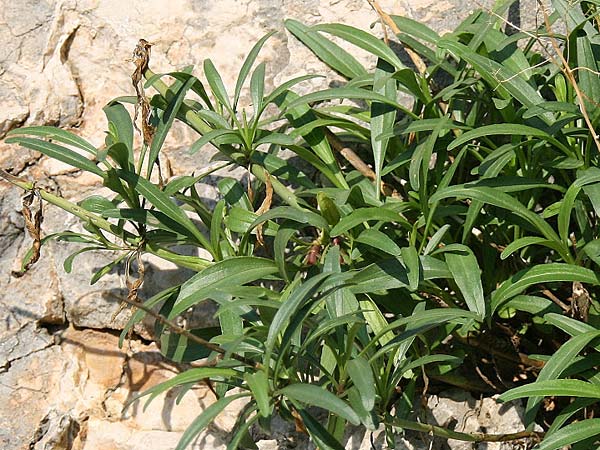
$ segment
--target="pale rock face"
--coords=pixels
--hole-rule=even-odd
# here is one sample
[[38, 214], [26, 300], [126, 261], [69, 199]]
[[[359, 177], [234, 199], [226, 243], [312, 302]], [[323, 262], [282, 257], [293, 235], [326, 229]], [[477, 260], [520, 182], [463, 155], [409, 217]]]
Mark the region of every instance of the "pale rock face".
[[[174, 448], [183, 431], [199, 413], [215, 400], [211, 392], [202, 384], [187, 392], [179, 405], [175, 405], [176, 392], [162, 394], [143, 411], [144, 398], [122, 409], [136, 394], [174, 376], [181, 368], [163, 358], [156, 346], [133, 340], [119, 350], [117, 335], [132, 314], [127, 309], [120, 311], [120, 299], [127, 294], [123, 269], [116, 269], [93, 286], [88, 285], [92, 273], [116, 256], [107, 252], [89, 252], [76, 258], [70, 275], [62, 268], [64, 259], [79, 247], [57, 241], [43, 247], [41, 260], [21, 279], [10, 276], [31, 244], [20, 213], [22, 193], [0, 180], [0, 311], [0, 399], [0, 448], [7, 450], [158, 450]], [[283, 21], [290, 17], [306, 23], [340, 22], [381, 33], [377, 17], [365, 0], [175, 0], [168, 2], [160, 0], [2, 0], [0, 12], [0, 139], [11, 129], [25, 125], [56, 125], [71, 129], [97, 146], [103, 144], [106, 121], [101, 108], [114, 97], [133, 94], [131, 52], [140, 37], [153, 42], [151, 66], [156, 72], [170, 72], [191, 64], [199, 68], [206, 57], [213, 60], [229, 89], [233, 88], [241, 64], [254, 43], [270, 30], [278, 31], [266, 44], [257, 61], [267, 62], [267, 90], [293, 77], [307, 73], [327, 74], [298, 86], [302, 90], [326, 87], [341, 79], [284, 30]], [[97, 176], [81, 173], [26, 149], [0, 142], [0, 165], [74, 201], [103, 192]], [[461, 0], [379, 0], [383, 10], [421, 20], [441, 32], [449, 31], [468, 14], [473, 2]], [[183, 126], [175, 126], [165, 145], [164, 156], [176, 176], [209, 166], [213, 151], [207, 147], [192, 157], [186, 150], [196, 136]], [[148, 257], [146, 281], [140, 295], [144, 298], [190, 277], [193, 273]], [[194, 449], [226, 449], [227, 435], [242, 404], [235, 403], [194, 443]], [[80, 223], [56, 208], [47, 207], [43, 227], [44, 236], [62, 229], [81, 230]], [[262, 450], [284, 448], [290, 429], [281, 423], [274, 435], [258, 443]], [[240, 171], [216, 173], [199, 186], [201, 196], [214, 201], [217, 194], [215, 185], [222, 176], [242, 176]], [[199, 325], [213, 324], [214, 306], [208, 305], [189, 318]], [[370, 449], [369, 434], [351, 433], [348, 448]], [[367, 66], [374, 66], [373, 58], [347, 44], [342, 44]], [[152, 339], [151, 320], [135, 329], [137, 336]], [[428, 442], [400, 440], [397, 448], [427, 448]], [[522, 427], [518, 414], [507, 425], [510, 430]], [[522, 1], [523, 10], [534, 11], [529, 5], [533, 0]], [[242, 105], [249, 105], [248, 93], [242, 94]], [[439, 423], [438, 412], [444, 410], [439, 406], [432, 411]], [[378, 434], [375, 439], [379, 449], [384, 439]], [[306, 438], [298, 435], [297, 440], [306, 444]]]

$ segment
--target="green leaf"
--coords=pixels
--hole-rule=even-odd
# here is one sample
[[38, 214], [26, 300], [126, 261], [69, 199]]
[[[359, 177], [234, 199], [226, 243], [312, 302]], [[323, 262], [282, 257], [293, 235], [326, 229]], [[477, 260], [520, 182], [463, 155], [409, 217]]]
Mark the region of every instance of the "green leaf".
[[94, 285], [98, 281], [104, 276], [112, 271], [114, 267], [121, 263], [128, 255], [127, 253], [124, 253], [118, 257], [95, 272], [90, 281], [90, 285]]
[[146, 396], [150, 396], [146, 401], [144, 407], [144, 411], [150, 403], [153, 400], [162, 393], [167, 391], [177, 386], [186, 384], [199, 382], [205, 379], [224, 378], [230, 378], [240, 374], [237, 371], [227, 368], [205, 367], [189, 369], [164, 382], [158, 384], [148, 389], [136, 396], [127, 403], [130, 404]]
[[436, 249], [441, 242], [445, 234], [451, 226], [449, 224], [445, 224], [437, 230], [427, 243], [423, 252], [424, 256], [429, 254]]
[[[389, 138], [381, 138], [381, 136], [393, 132], [393, 127], [396, 116], [396, 112], [394, 108], [388, 105], [378, 102], [371, 103], [371, 144], [376, 176], [376, 188], [379, 196], [381, 181], [381, 173], [385, 159]], [[390, 79], [389, 76], [393, 71], [393, 67], [379, 60], [374, 74], [373, 81], [373, 91], [378, 93], [395, 102], [397, 96], [396, 89], [396, 83], [394, 79]], [[392, 51], [388, 46], [377, 40], [378, 43], [383, 45], [386, 49]]]
[[500, 256], [502, 260], [507, 258], [515, 252], [527, 247], [534, 245], [540, 245], [548, 247], [552, 249], [556, 250], [561, 247], [554, 241], [553, 241], [539, 237], [531, 236], [525, 236], [527, 237], [520, 238], [512, 242], [504, 248]]
[[364, 101], [374, 101], [392, 106], [403, 111], [413, 117], [416, 115], [394, 100], [390, 99], [383, 95], [372, 91], [356, 88], [338, 87], [310, 93], [296, 99], [287, 105], [286, 109], [292, 109], [297, 106], [317, 102], [339, 99], [354, 99]]
[[[302, 136], [318, 158], [322, 162], [322, 166], [327, 170], [322, 170], [316, 158], [311, 157], [311, 153], [303, 150], [301, 146], [287, 146], [293, 151], [321, 170], [322, 173], [327, 176], [335, 186], [342, 188], [347, 188], [349, 187], [341, 171], [328, 141], [322, 129], [315, 129], [310, 132]], [[301, 104], [293, 108], [288, 107], [290, 103], [299, 97], [296, 93], [289, 91], [285, 91], [274, 100], [278, 107], [285, 112], [286, 118], [295, 129], [299, 128], [308, 123], [318, 119], [315, 114], [306, 104]]]
[[323, 31], [343, 39], [384, 60], [398, 70], [405, 68], [404, 64], [400, 60], [391, 48], [382, 41], [371, 34], [348, 25], [340, 24], [320, 24], [311, 27], [311, 31]]
[[268, 334], [266, 341], [267, 353], [273, 349], [276, 340], [283, 329], [289, 322], [292, 316], [300, 306], [307, 300], [313, 297], [318, 291], [327, 278], [332, 274], [329, 273], [322, 273], [309, 278], [293, 290], [290, 295], [285, 301], [277, 312], [270, 324]]
[[542, 442], [535, 448], [538, 450], [557, 450], [574, 443], [593, 437], [600, 435], [600, 419], [589, 419], [570, 424], [555, 432], [546, 436]]
[[298, 409], [298, 411], [306, 428], [309, 433], [311, 438], [320, 450], [344, 450], [344, 447], [338, 442], [336, 438], [329, 433], [322, 425], [307, 412], [303, 409]]
[[349, 375], [361, 396], [361, 401], [363, 406], [366, 411], [372, 411], [375, 405], [375, 398], [376, 394], [375, 387], [375, 381], [371, 367], [368, 361], [362, 357], [357, 357], [347, 362], [346, 369]]
[[[408, 287], [409, 283], [405, 267], [400, 259], [393, 258], [377, 261], [364, 268], [353, 276], [354, 285], [348, 288], [355, 294], [360, 293], [376, 292], [382, 290]], [[420, 259], [422, 270], [422, 276], [424, 280], [440, 278], [450, 278], [451, 274], [445, 262], [429, 256], [422, 257]]]
[[217, 70], [214, 65], [210, 59], [206, 59], [203, 64], [204, 70], [205, 75], [213, 94], [218, 101], [229, 110], [232, 110], [229, 100], [226, 89], [220, 76]]
[[305, 224], [309, 224], [316, 227], [327, 229], [328, 227], [327, 221], [320, 215], [307, 210], [284, 206], [280, 206], [272, 209], [261, 215], [251, 224], [250, 229], [254, 228], [260, 224], [272, 219], [286, 219]]
[[210, 240], [212, 248], [215, 250], [216, 256], [215, 260], [222, 260], [222, 253], [220, 247], [221, 230], [224, 215], [225, 207], [225, 200], [221, 199], [215, 206], [213, 211], [211, 223], [210, 228]]
[[227, 286], [239, 286], [265, 277], [278, 272], [277, 266], [270, 260], [262, 258], [244, 256], [231, 258], [215, 263], [193, 276], [183, 284], [173, 309], [169, 315], [170, 319], [180, 314], [190, 307], [201, 301], [209, 297], [213, 291]]
[[276, 87], [264, 100], [263, 105], [265, 106], [273, 102], [281, 95], [295, 85], [307, 80], [317, 78], [324, 77], [321, 75], [315, 75], [303, 75], [289, 80]]
[[420, 262], [418, 253], [415, 247], [412, 246], [408, 247], [402, 247], [401, 252], [402, 259], [406, 267], [407, 271], [407, 276], [409, 283], [409, 289], [414, 292], [418, 287], [420, 282], [421, 276]]
[[103, 109], [109, 123], [109, 127], [112, 122], [117, 136], [111, 136], [110, 145], [121, 141], [127, 148], [127, 159], [132, 166], [134, 162], [133, 146], [134, 134], [133, 122], [130, 115], [126, 108], [120, 103], [113, 100], [106, 105]]
[[309, 30], [311, 29], [296, 20], [288, 19], [284, 22], [286, 28], [297, 38], [304, 44], [319, 58], [328, 65], [348, 79], [354, 78], [367, 74], [365, 68], [351, 55], [340, 47], [324, 37], [320, 33]]
[[217, 184], [218, 189], [225, 200], [230, 206], [237, 206], [250, 211], [252, 210], [252, 206], [243, 187], [238, 180], [231, 178], [222, 178]]
[[16, 143], [22, 146], [42, 153], [50, 157], [58, 160], [72, 167], [93, 173], [103, 178], [105, 177], [105, 173], [93, 162], [76, 152], [65, 147], [53, 143], [38, 139], [17, 136], [6, 138], [5, 143], [9, 144]]
[[239, 394], [223, 397], [209, 406], [200, 414], [184, 432], [175, 450], [185, 450], [198, 434], [202, 432], [216, 417], [220, 413], [232, 402], [249, 394], [243, 394]]
[[589, 269], [569, 264], [557, 263], [548, 263], [534, 266], [520, 271], [505, 281], [492, 293], [491, 300], [491, 313], [508, 300], [531, 286], [542, 283], [547, 283], [565, 281], [577, 281], [594, 285], [600, 284], [600, 280], [595, 272]]
[[446, 262], [455, 282], [459, 288], [467, 305], [469, 310], [476, 313], [481, 321], [486, 315], [486, 304], [481, 279], [481, 270], [477, 260], [471, 249], [463, 245], [459, 245], [456, 249], [445, 253]]
[[[572, 336], [576, 336], [583, 333], [597, 331], [594, 327], [588, 324], [578, 320], [555, 313], [549, 313], [544, 315], [544, 320], [550, 324], [562, 330], [566, 333]], [[594, 348], [598, 351], [600, 351], [600, 345], [596, 345]]]
[[437, 44], [440, 48], [447, 49], [459, 58], [463, 59], [473, 66], [473, 67], [502, 98], [514, 98], [527, 107], [532, 107], [545, 101], [539, 93], [525, 80], [503, 65], [491, 59], [476, 53], [468, 47], [456, 41], [448, 39], [438, 39]]
[[105, 197], [98, 195], [91, 195], [80, 202], [79, 205], [92, 213], [101, 214], [106, 210], [110, 209], [114, 209], [116, 205]]
[[160, 211], [179, 223], [182, 226], [190, 232], [203, 247], [212, 253], [212, 250], [209, 242], [182, 210], [166, 195], [153, 184], [147, 180], [134, 173], [122, 170], [117, 170], [118, 176], [128, 182], [134, 189], [151, 203], [155, 207]]
[[355, 241], [372, 247], [394, 256], [399, 256], [401, 252], [401, 248], [388, 236], [384, 233], [374, 228], [368, 228], [361, 232]]
[[514, 388], [500, 395], [499, 401], [505, 402], [527, 397], [550, 396], [582, 397], [587, 398], [600, 398], [600, 386], [584, 381], [572, 379], [563, 379], [559, 380], [545, 380]]
[[234, 109], [236, 109], [239, 99], [242, 88], [245, 81], [260, 51], [266, 42], [276, 32], [275, 30], [268, 33], [260, 39], [256, 43], [246, 57], [243, 63], [238, 76], [234, 92]]
[[93, 155], [97, 155], [97, 149], [92, 144], [80, 137], [72, 133], [62, 129], [50, 126], [33, 126], [29, 127], [23, 127], [14, 129], [8, 132], [6, 136], [28, 135], [41, 136], [50, 140], [64, 143], [65, 144], [71, 145], [87, 152]]
[[464, 133], [456, 139], [447, 147], [449, 151], [473, 140], [488, 136], [503, 135], [514, 136], [537, 137], [541, 138], [553, 144], [569, 155], [572, 151], [559, 141], [545, 131], [530, 126], [518, 124], [495, 124], [493, 125], [481, 126]]
[[437, 139], [449, 120], [446, 116], [438, 120], [438, 122], [426, 141], [417, 146], [411, 158], [409, 169], [409, 180], [412, 188], [417, 191], [422, 187], [424, 193], [428, 177], [430, 163]]
[[278, 393], [296, 401], [313, 406], [325, 409], [345, 419], [354, 425], [360, 425], [360, 419], [350, 406], [330, 392], [319, 386], [305, 383], [295, 383], [287, 386], [279, 391]]
[[[577, 355], [594, 339], [600, 336], [600, 331], [590, 331], [573, 337], [559, 348], [546, 363], [540, 372], [535, 383], [542, 381], [556, 379], [571, 365]], [[525, 411], [525, 421], [526, 425], [533, 423], [542, 398], [529, 397]]]
[[190, 77], [170, 100], [167, 107], [161, 115], [153, 137], [150, 146], [147, 163], [147, 173], [151, 173], [160, 151], [165, 141], [166, 137], [172, 126], [174, 120], [179, 112], [184, 99], [188, 91], [197, 80], [195, 77]]
[[380, 208], [361, 208], [355, 210], [351, 213], [343, 218], [331, 229], [330, 234], [332, 236], [338, 236], [362, 223], [374, 220], [389, 222], [400, 222], [404, 220], [400, 214], [390, 209]]
[[260, 415], [263, 417], [268, 417], [271, 413], [270, 399], [269, 392], [269, 381], [266, 372], [260, 370], [253, 373], [245, 373], [244, 378], [253, 394], [259, 409]]
[[440, 38], [438, 34], [430, 28], [421, 22], [407, 17], [393, 15], [390, 16], [396, 25], [405, 33], [409, 34], [415, 38], [422, 40], [431, 44], [437, 45]]
[[600, 168], [593, 167], [584, 171], [578, 172], [576, 180], [569, 187], [561, 203], [558, 218], [558, 222], [559, 234], [562, 240], [566, 245], [570, 245], [569, 232], [569, 227], [571, 214], [574, 208], [574, 204], [577, 197], [583, 187], [590, 184], [600, 183]]
[[[469, 198], [480, 201], [505, 209], [514, 213], [528, 222], [549, 240], [560, 242], [560, 239], [551, 226], [539, 216], [526, 208], [513, 197], [496, 189], [488, 187], [468, 187], [465, 185], [455, 185], [439, 190], [430, 197], [429, 202], [434, 203], [448, 197]], [[565, 247], [561, 253], [567, 261], [571, 259]]]
[[[592, 123], [596, 123], [600, 115], [600, 111], [597, 104], [596, 99], [600, 98], [600, 81], [597, 75], [599, 68], [597, 61], [598, 42], [592, 44], [589, 34], [580, 34], [573, 32], [576, 43], [576, 49], [575, 56], [577, 60], [576, 66], [579, 68], [578, 73], [578, 85], [583, 95], [583, 100], [588, 114]], [[594, 37], [597, 37], [597, 31], [592, 27]]]
[[66, 273], [71, 273], [74, 260], [77, 256], [85, 252], [95, 250], [101, 250], [104, 248], [96, 246], [92, 246], [90, 247], [85, 247], [78, 250], [69, 255], [64, 261], [63, 263], [63, 267]]
[[256, 68], [252, 75], [251, 80], [250, 87], [252, 102], [255, 114], [255, 120], [258, 120], [260, 112], [262, 109], [262, 104], [264, 93], [265, 69], [265, 63], [261, 62]]
[[218, 142], [212, 142], [219, 138], [226, 136], [235, 139], [239, 140], [241, 143], [241, 138], [238, 131], [227, 129], [215, 129], [205, 134], [200, 138], [193, 143], [190, 147], [190, 153], [193, 154], [200, 150], [203, 146], [209, 143], [213, 143], [217, 149], [218, 147]]

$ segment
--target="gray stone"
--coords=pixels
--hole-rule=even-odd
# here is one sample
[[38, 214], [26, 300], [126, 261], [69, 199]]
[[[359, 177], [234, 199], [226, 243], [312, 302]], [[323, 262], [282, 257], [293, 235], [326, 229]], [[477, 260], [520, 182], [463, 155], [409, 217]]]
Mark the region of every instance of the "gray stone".
[[45, 329], [41, 328], [34, 322], [27, 322], [25, 325], [13, 332], [1, 338], [0, 339], [0, 370], [8, 370], [9, 365], [15, 360], [26, 357], [35, 352], [45, 349], [54, 343], [53, 337]]

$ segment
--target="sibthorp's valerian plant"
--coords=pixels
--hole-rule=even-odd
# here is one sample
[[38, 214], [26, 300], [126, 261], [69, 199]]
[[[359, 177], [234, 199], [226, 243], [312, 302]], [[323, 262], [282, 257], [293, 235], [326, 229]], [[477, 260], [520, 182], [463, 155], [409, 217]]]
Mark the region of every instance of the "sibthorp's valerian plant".
[[[341, 86], [298, 95], [297, 86], [315, 75], [302, 75], [265, 92], [265, 63], [254, 64], [270, 33], [257, 42], [242, 65], [233, 93], [227, 91], [212, 61], [203, 61], [204, 83], [188, 69], [157, 75], [149, 67], [149, 44], [142, 40], [136, 49], [135, 97], [118, 97], [104, 108], [109, 123], [105, 146], [97, 148], [75, 134], [46, 126], [14, 129], [6, 142], [17, 143], [99, 176], [113, 197], [90, 196], [77, 205], [4, 172], [4, 177], [29, 192], [27, 204], [37, 197], [80, 217], [86, 231], [40, 236], [39, 221], [29, 213], [28, 226], [36, 242], [24, 262], [24, 269], [39, 257], [39, 246], [52, 238], [83, 243], [77, 254], [93, 249], [119, 250], [119, 257], [93, 275], [93, 283], [116, 266], [150, 253], [198, 273], [146, 300], [136, 297], [144, 271], [125, 300], [135, 311], [121, 339], [148, 313], [156, 319], [155, 333], [164, 355], [182, 362], [206, 358], [206, 366], [192, 368], [141, 394], [151, 400], [166, 390], [209, 380], [219, 397], [187, 429], [177, 449], [184, 449], [232, 400], [246, 398], [228, 448], [254, 448], [248, 429], [256, 424], [268, 431], [274, 414], [294, 423], [322, 449], [341, 449], [348, 424], [375, 430], [383, 426], [390, 446], [403, 430], [425, 431], [441, 437], [472, 441], [533, 440], [540, 449], [591, 448], [600, 434], [600, 419], [593, 419], [600, 393], [599, 362], [600, 168], [600, 107], [598, 1], [552, 1], [552, 11], [540, 2], [541, 25], [531, 32], [517, 29], [503, 19], [511, 2], [499, 2], [493, 10], [476, 12], [444, 37], [418, 22], [387, 14], [371, 2], [404, 49], [400, 53], [367, 32], [343, 24], [306, 25], [287, 19], [285, 28], [347, 81]], [[500, 400], [527, 398], [526, 429], [509, 435], [469, 434], [423, 423], [417, 416], [422, 397], [451, 385], [477, 393], [501, 393]], [[211, 143], [227, 165], [247, 169], [249, 185], [228, 177], [217, 184], [220, 196], [214, 208], [205, 203], [194, 187], [207, 173], [162, 180], [158, 156], [175, 119], [202, 135], [189, 149], [193, 154]], [[208, 300], [217, 303], [220, 328], [184, 329], [176, 324], [178, 316]], [[375, 69], [368, 69], [337, 43], [342, 40], [376, 57]], [[139, 152], [134, 146], [134, 121], [125, 105], [134, 104], [134, 117], [140, 116], [144, 143]], [[177, 252], [180, 243], [205, 250], [211, 257], [186, 256]], [[252, 108], [239, 108], [243, 90], [248, 89]], [[282, 156], [282, 149], [295, 154], [302, 168]], [[413, 106], [405, 107], [398, 98], [410, 95]], [[534, 422], [544, 425], [545, 433], [533, 432]], [[546, 396], [554, 407], [540, 408]], [[147, 99], [145, 88], [157, 92]]]

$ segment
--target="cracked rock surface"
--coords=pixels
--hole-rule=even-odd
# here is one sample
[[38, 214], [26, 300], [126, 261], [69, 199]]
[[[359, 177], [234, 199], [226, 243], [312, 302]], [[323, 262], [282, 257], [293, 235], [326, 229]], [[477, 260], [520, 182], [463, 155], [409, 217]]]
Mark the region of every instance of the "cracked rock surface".
[[[76, 258], [71, 273], [66, 273], [63, 262], [78, 246], [53, 241], [42, 248], [41, 260], [19, 279], [11, 276], [31, 244], [21, 216], [21, 192], [0, 180], [0, 399], [0, 448], [4, 450], [172, 450], [186, 428], [215, 398], [207, 387], [200, 384], [186, 393], [177, 405], [177, 392], [162, 394], [145, 409], [139, 400], [123, 408], [136, 394], [179, 373], [180, 367], [162, 358], [155, 344], [149, 344], [152, 327], [149, 320], [135, 329], [134, 338], [118, 348], [118, 334], [132, 313], [120, 309], [120, 298], [126, 295], [124, 269], [115, 269], [93, 286], [88, 285], [92, 273], [115, 257], [111, 253], [90, 252]], [[268, 31], [279, 30], [266, 44], [258, 60], [267, 62], [266, 89], [304, 73], [324, 73], [328, 78], [307, 81], [302, 89], [324, 87], [340, 79], [283, 29], [283, 19], [294, 18], [310, 25], [319, 22], [340, 22], [366, 29], [378, 19], [365, 0], [172, 0], [167, 4], [162, 0], [7, 0], [0, 3], [0, 138], [16, 126], [57, 125], [75, 132], [99, 147], [103, 142], [106, 122], [101, 108], [112, 98], [133, 93], [130, 76], [134, 66], [128, 60], [139, 37], [153, 42], [151, 66], [156, 72], [167, 72], [211, 58], [223, 76], [226, 87], [233, 88], [242, 61], [254, 43]], [[0, 142], [0, 166], [76, 202], [89, 195], [106, 193], [95, 176], [82, 173], [34, 152]], [[450, 419], [473, 431], [482, 426], [508, 432], [521, 427], [521, 410], [513, 406], [502, 410], [489, 398], [474, 419], [471, 412], [477, 409], [475, 399], [457, 399], [451, 394], [430, 399], [432, 419], [441, 424]], [[385, 11], [421, 20], [440, 32], [449, 31], [467, 15], [474, 4], [465, 0], [379, 0]], [[182, 126], [175, 126], [165, 145], [163, 158], [175, 176], [206, 168], [213, 153], [208, 147], [192, 157], [186, 151], [195, 136]], [[145, 299], [162, 289], [187, 279], [192, 273], [151, 257], [146, 260], [147, 277], [139, 296]], [[235, 402], [194, 445], [195, 450], [225, 449], [229, 430], [241, 405]], [[296, 434], [287, 424], [278, 423], [272, 436], [257, 434], [259, 449], [312, 448], [305, 436]], [[58, 209], [49, 207], [44, 210], [43, 236], [64, 229], [81, 230], [81, 224]], [[218, 171], [199, 184], [200, 195], [211, 202], [216, 199], [216, 183], [224, 176], [240, 176], [239, 172]], [[418, 436], [407, 436], [398, 441], [397, 449], [409, 450], [441, 447]], [[371, 435], [349, 429], [347, 447], [356, 450], [371, 449]], [[188, 319], [199, 325], [214, 323], [214, 307], [208, 304]], [[535, 11], [534, 0], [521, 0], [522, 11]], [[384, 437], [378, 432], [373, 437], [376, 449], [384, 448]], [[369, 67], [376, 62], [358, 50], [357, 57]], [[524, 16], [523, 21], [535, 22], [535, 17]], [[382, 33], [376, 23], [374, 33]], [[248, 94], [241, 101], [248, 105]]]

